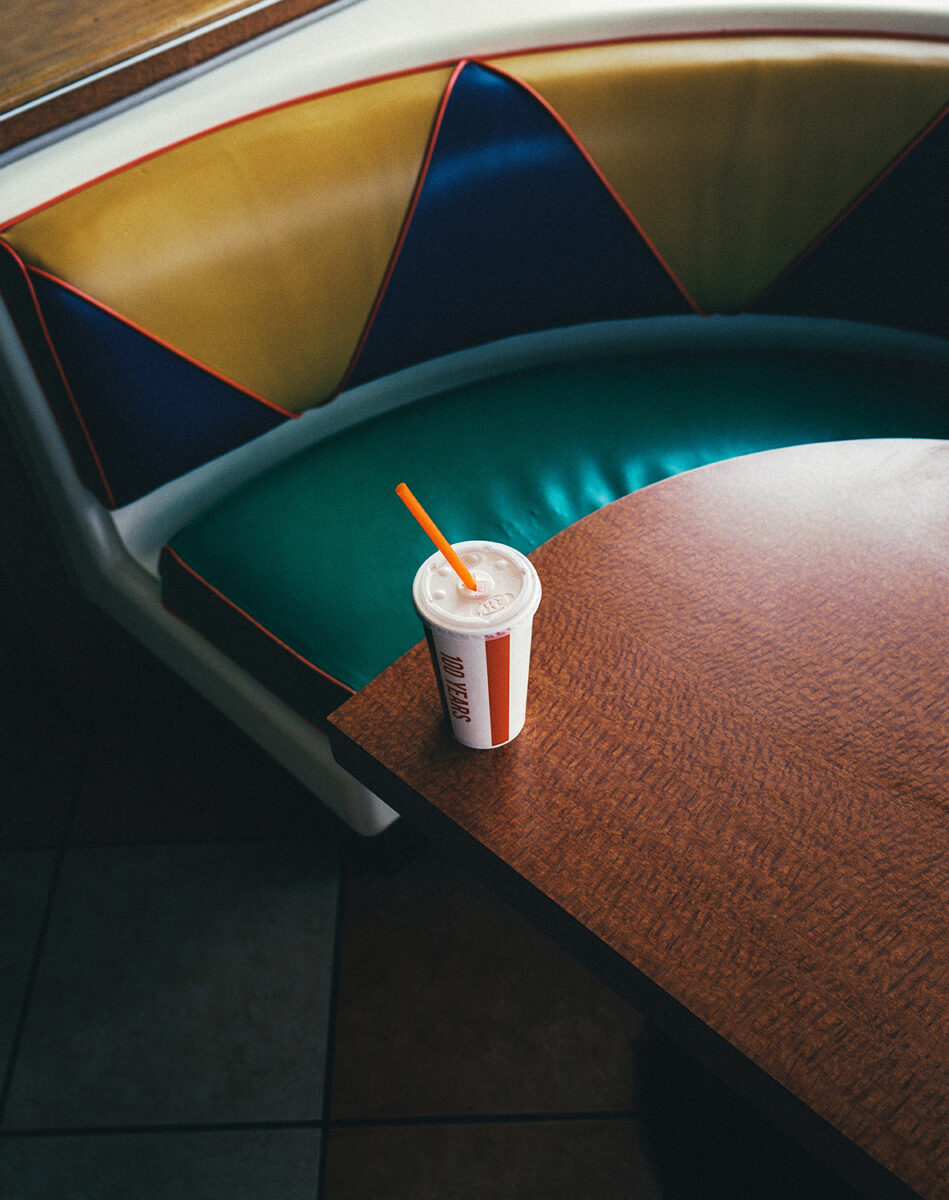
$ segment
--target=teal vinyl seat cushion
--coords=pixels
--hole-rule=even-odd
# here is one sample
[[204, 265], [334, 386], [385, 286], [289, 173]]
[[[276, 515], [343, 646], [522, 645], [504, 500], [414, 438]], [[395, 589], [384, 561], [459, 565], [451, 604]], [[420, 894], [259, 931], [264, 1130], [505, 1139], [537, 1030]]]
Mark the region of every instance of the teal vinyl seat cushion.
[[321, 725], [334, 708], [418, 641], [422, 633], [409, 599], [411, 579], [432, 547], [393, 493], [404, 478], [452, 542], [476, 537], [500, 541], [527, 552], [603, 504], [672, 474], [728, 457], [791, 444], [872, 436], [949, 437], [949, 362], [877, 351], [726, 348], [642, 353], [528, 369], [456, 388], [374, 418], [298, 453], [230, 494], [180, 531], [165, 548], [160, 561], [164, 603], [311, 722]]

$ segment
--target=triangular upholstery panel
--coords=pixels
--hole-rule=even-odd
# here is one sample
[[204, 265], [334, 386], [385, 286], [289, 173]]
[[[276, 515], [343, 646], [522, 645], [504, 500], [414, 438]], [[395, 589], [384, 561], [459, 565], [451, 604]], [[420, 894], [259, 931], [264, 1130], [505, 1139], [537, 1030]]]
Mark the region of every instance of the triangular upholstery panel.
[[505, 75], [470, 61], [456, 75], [441, 118], [428, 168], [399, 253], [350, 381], [360, 382], [425, 359], [516, 334], [592, 320], [693, 312], [693, 306], [564, 127], [533, 94]]
[[505, 57], [502, 68], [477, 62], [427, 69], [306, 99], [212, 130], [104, 177], [9, 225], [7, 265], [24, 259], [63, 373], [70, 403], [61, 405], [86, 476], [119, 506], [276, 425], [289, 414], [330, 398], [345, 380], [358, 383], [438, 355], [532, 330], [619, 317], [677, 314], [754, 306], [758, 311], [843, 317], [945, 333], [949, 258], [943, 200], [949, 175], [949, 122], [939, 120], [888, 173], [887, 169], [949, 93], [949, 46], [868, 38], [746, 37], [644, 41]]
[[778, 314], [806, 312], [811, 315], [894, 326], [949, 337], [949, 115], [944, 115], [776, 284], [753, 306], [756, 312]]
[[32, 272], [34, 289], [66, 383], [95, 451], [112, 504], [123, 505], [285, 421], [289, 416], [196, 365], [62, 284], [42, 274]]
[[497, 64], [539, 91], [571, 128], [699, 306], [710, 312], [738, 311], [749, 303], [925, 128], [949, 98], [949, 45], [879, 37], [747, 35], [620, 42], [504, 57]]
[[27, 263], [51, 272], [216, 372], [287, 410], [302, 411], [333, 395], [357, 345], [402, 226], [450, 68], [438, 68], [366, 83], [295, 102], [210, 131], [101, 178], [20, 220], [3, 234]]

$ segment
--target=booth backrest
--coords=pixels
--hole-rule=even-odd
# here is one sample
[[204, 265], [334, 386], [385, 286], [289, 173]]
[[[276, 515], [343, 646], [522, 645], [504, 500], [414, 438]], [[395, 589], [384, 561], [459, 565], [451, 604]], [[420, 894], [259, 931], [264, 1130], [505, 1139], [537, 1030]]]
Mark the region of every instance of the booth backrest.
[[0, 284], [32, 347], [84, 483], [115, 508], [356, 384], [442, 354], [534, 330], [625, 317], [752, 311], [849, 319], [949, 335], [949, 235], [944, 206], [949, 177], [949, 45], [902, 38], [753, 35], [628, 41], [441, 64], [316, 95], [223, 125], [110, 173], [8, 224], [0, 242]]

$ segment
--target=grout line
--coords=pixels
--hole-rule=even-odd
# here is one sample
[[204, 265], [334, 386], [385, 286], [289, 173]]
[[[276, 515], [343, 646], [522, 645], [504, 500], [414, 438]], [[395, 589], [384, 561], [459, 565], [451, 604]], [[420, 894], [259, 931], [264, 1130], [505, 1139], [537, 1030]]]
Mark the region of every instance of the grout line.
[[588, 1121], [636, 1121], [642, 1116], [640, 1109], [567, 1112], [482, 1113], [443, 1115], [332, 1117], [332, 1092], [336, 1046], [336, 1031], [340, 986], [342, 940], [345, 932], [349, 859], [344, 845], [340, 849], [335, 925], [326, 1034], [325, 1064], [321, 1114], [319, 1119], [117, 1125], [113, 1126], [61, 1126], [3, 1129], [2, 1123], [52, 917], [66, 855], [73, 846], [70, 838], [90, 749], [86, 746], [77, 770], [72, 805], [63, 826], [65, 831], [58, 847], [18, 1019], [0, 1092], [0, 1140], [52, 1137], [139, 1134], [159, 1135], [203, 1132], [307, 1130], [321, 1131], [315, 1200], [324, 1200], [328, 1136], [333, 1129], [378, 1128], [415, 1128], [439, 1126], [534, 1123], [572, 1123]]
[[572, 1123], [592, 1121], [621, 1121], [640, 1120], [643, 1114], [640, 1109], [630, 1110], [592, 1110], [580, 1112], [539, 1112], [495, 1113], [393, 1117], [337, 1118], [328, 1120], [324, 1124], [327, 1131], [331, 1129], [394, 1127], [536, 1123]]
[[48, 1137], [144, 1134], [171, 1135], [184, 1133], [313, 1130], [392, 1127], [401, 1128], [498, 1124], [543, 1123], [576, 1123], [588, 1121], [615, 1121], [638, 1120], [642, 1114], [635, 1110], [590, 1111], [575, 1113], [498, 1113], [433, 1116], [302, 1119], [154, 1124], [134, 1124], [99, 1126], [60, 1126], [15, 1128], [0, 1131], [0, 1141]]
[[337, 884], [337, 901], [335, 919], [335, 936], [332, 962], [327, 1026], [322, 1105], [322, 1134], [320, 1141], [315, 1200], [324, 1200], [326, 1167], [328, 1148], [328, 1134], [331, 1122], [336, 1032], [336, 1020], [340, 983], [340, 964], [342, 939], [345, 922], [346, 894], [346, 880], [348, 876], [349, 858], [346, 849], [345, 842], [341, 842], [339, 852], [339, 868]]
[[68, 811], [64, 815], [61, 838], [57, 847], [46, 899], [38, 930], [29, 972], [25, 983], [19, 1012], [7, 1059], [6, 1069], [0, 1082], [0, 1131], [3, 1131], [3, 1124], [20, 1049], [39, 972], [40, 964], [46, 941], [66, 855], [70, 845], [70, 835], [78, 808], [82, 784], [91, 751], [88, 739], [77, 756], [78, 761], [72, 785], [72, 796]]
[[138, 1124], [107, 1126], [60, 1126], [21, 1128], [0, 1131], [0, 1141], [20, 1138], [24, 1139], [46, 1137], [144, 1134], [171, 1135], [185, 1133], [274, 1131], [297, 1130], [317, 1130], [322, 1128], [323, 1122], [317, 1119], [288, 1120], [275, 1120], [166, 1124]]
[[[217, 845], [224, 846], [235, 846], [251, 844], [272, 845], [283, 843], [297, 843], [306, 839], [289, 832], [282, 836], [263, 836], [249, 833], [245, 836], [230, 836], [226, 834], [209, 833], [204, 835], [150, 837], [145, 835], [125, 837], [114, 840], [103, 839], [70, 841], [68, 849], [77, 850], [133, 850], [143, 848], [168, 848]], [[313, 836], [310, 840], [321, 840], [321, 837]]]

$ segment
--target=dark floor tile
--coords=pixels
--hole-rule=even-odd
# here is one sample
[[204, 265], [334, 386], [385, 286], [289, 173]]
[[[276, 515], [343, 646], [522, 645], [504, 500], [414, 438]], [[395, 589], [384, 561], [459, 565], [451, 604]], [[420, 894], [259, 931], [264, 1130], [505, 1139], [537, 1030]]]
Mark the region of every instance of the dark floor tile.
[[25, 850], [0, 852], [0, 965], [0, 1086], [5, 1075], [9, 1053], [13, 1044], [33, 960], [54, 867], [55, 855], [53, 851]]
[[477, 882], [428, 851], [394, 875], [354, 870], [347, 881], [341, 929], [332, 1106], [334, 1117], [463, 1115], [472, 1114], [629, 1111], [635, 1103], [635, 1040], [641, 1031], [641, 1017]]
[[6, 1200], [235, 1200], [314, 1200], [318, 1171], [319, 1133], [313, 1130], [235, 1130], [206, 1132], [160, 1132], [48, 1137], [0, 1137], [0, 1194]]
[[14, 1075], [3, 1128], [56, 1129], [164, 1124], [317, 1119], [321, 1115], [327, 1020], [335, 928], [336, 850], [331, 842], [301, 841], [116, 848], [76, 848], [67, 852]]
[[[81, 724], [97, 703], [99, 680], [107, 677], [107, 665], [124, 652], [127, 639], [109, 617], [78, 594], [62, 564], [57, 545], [50, 532], [5, 426], [0, 421], [0, 563], [9, 594], [15, 597], [16, 625], [29, 624], [33, 646], [44, 672], [48, 674], [58, 697]], [[11, 607], [0, 598], [0, 612]]]
[[60, 845], [67, 834], [79, 776], [85, 751], [81, 743], [72, 737], [57, 732], [38, 734], [34, 727], [18, 742], [8, 726], [0, 741], [0, 849], [54, 847]]
[[104, 707], [81, 786], [70, 839], [76, 844], [334, 836], [340, 823], [319, 801], [215, 709], [156, 660], [137, 676], [117, 682], [110, 704]]
[[[85, 750], [85, 739], [57, 694], [54, 680], [45, 669], [28, 625], [19, 619], [19, 612], [0, 612], [0, 847], [58, 846], [65, 836]], [[0, 597], [4, 595], [3, 574], [0, 570]]]
[[518, 1122], [332, 1129], [328, 1132], [323, 1200], [486, 1200], [655, 1200], [661, 1195], [642, 1154], [636, 1123], [631, 1120], [592, 1120], [575, 1122]]

